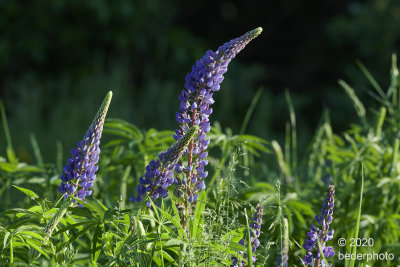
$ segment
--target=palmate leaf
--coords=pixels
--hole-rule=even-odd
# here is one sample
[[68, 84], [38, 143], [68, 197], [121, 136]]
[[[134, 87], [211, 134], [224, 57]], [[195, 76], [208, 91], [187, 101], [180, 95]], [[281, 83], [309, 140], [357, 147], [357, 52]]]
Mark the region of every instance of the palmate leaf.
[[234, 147], [243, 146], [251, 153], [259, 157], [260, 152], [264, 153], [268, 153], [271, 151], [266, 147], [269, 143], [269, 142], [259, 137], [251, 135], [244, 134], [236, 135], [232, 135], [230, 129], [226, 129], [224, 133], [221, 127], [218, 123], [215, 123], [214, 127], [211, 128], [211, 132], [207, 135], [211, 141], [211, 146], [219, 146], [223, 151], [229, 149]]
[[115, 138], [104, 146], [107, 147], [112, 147], [118, 145], [127, 144], [130, 149], [138, 149], [141, 154], [150, 154], [151, 157], [155, 156], [159, 151], [164, 150], [170, 146], [174, 143], [174, 139], [172, 137], [173, 131], [158, 131], [152, 128], [146, 131], [141, 130], [137, 127], [130, 123], [120, 119], [107, 119], [105, 124], [103, 133], [119, 137], [118, 139]]
[[[176, 228], [178, 232], [178, 235], [182, 238], [183, 236], [186, 240], [186, 235], [184, 230], [180, 223], [180, 219], [178, 214], [178, 210], [174, 211], [175, 216], [170, 215], [170, 213], [165, 211], [160, 208], [159, 207], [159, 212], [164, 216], [167, 218], [168, 222], [172, 223]], [[175, 205], [176, 204], [171, 205], [176, 208]]]
[[[133, 140], [137, 140], [135, 141], [139, 142], [143, 139], [143, 135], [140, 129], [134, 125], [120, 119], [106, 119], [103, 132], [104, 133], [117, 136], [122, 137], [123, 142], [130, 142]], [[110, 146], [109, 142], [104, 146]]]
[[243, 246], [237, 243], [244, 237], [244, 235], [245, 227], [242, 227], [238, 229], [234, 229], [230, 231], [222, 236], [222, 239], [227, 241], [230, 240], [231, 242], [240, 246], [243, 248]]

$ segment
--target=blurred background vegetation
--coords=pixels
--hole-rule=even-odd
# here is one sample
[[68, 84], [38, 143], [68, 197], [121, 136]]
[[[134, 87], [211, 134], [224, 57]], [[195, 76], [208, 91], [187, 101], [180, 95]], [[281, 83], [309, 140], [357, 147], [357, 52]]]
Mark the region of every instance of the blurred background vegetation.
[[[282, 141], [289, 114], [283, 90], [288, 87], [293, 100], [297, 117], [300, 149], [310, 139], [326, 107], [336, 111], [330, 115], [335, 132], [347, 129], [348, 123], [357, 119], [351, 103], [336, 80], [342, 77], [356, 88], [371, 89], [355, 62], [359, 60], [364, 63], [379, 82], [389, 81], [390, 54], [398, 51], [400, 36], [400, 1], [381, 0], [359, 1], [214, 1], [162, 1], [158, 0], [140, 1], [117, 0], [67, 1], [21, 1], [1, 0], [0, 5], [0, 97], [4, 102], [15, 148], [20, 159], [26, 162], [34, 160], [28, 134], [35, 134], [45, 160], [50, 161], [56, 154], [56, 140], [66, 148], [72, 147], [86, 129], [99, 103], [108, 90], [115, 91], [109, 117], [125, 119], [143, 129], [171, 130], [176, 128], [175, 115], [179, 103], [177, 97], [183, 86], [185, 77], [194, 62], [209, 49], [215, 50], [219, 45], [258, 26], [264, 27], [263, 34], [231, 64], [221, 91], [216, 96], [213, 121], [219, 121], [223, 128], [230, 127], [237, 133], [251, 101], [259, 88], [264, 88], [263, 93], [250, 121], [247, 132], [269, 140], [276, 139]], [[363, 101], [371, 101], [365, 90], [357, 93]], [[0, 130], [0, 147], [5, 148], [4, 133]]]
[[[264, 232], [277, 223], [284, 216], [288, 216], [291, 239], [299, 243], [291, 246], [291, 264], [302, 254], [301, 245], [315, 212], [319, 210], [328, 183], [335, 183], [338, 189], [337, 212], [337, 238], [353, 236], [354, 212], [358, 204], [361, 185], [360, 162], [365, 163], [365, 193], [363, 215], [360, 228], [365, 237], [375, 237], [376, 251], [399, 250], [399, 181], [400, 166], [398, 162], [400, 116], [398, 71], [395, 63], [390, 73], [392, 53], [398, 53], [400, 44], [400, 0], [338, 1], [299, 0], [295, 1], [163, 1], [159, 0], [133, 1], [124, 0], [52, 1], [45, 2], [0, 0], [0, 98], [4, 104], [18, 160], [5, 159], [6, 140], [4, 130], [0, 130], [0, 167], [2, 209], [27, 206], [30, 200], [19, 196], [11, 185], [29, 185], [49, 199], [55, 199], [59, 176], [69, 150], [83, 136], [106, 92], [112, 89], [114, 97], [107, 117], [126, 120], [107, 120], [100, 172], [94, 187], [94, 196], [111, 208], [121, 195], [129, 198], [147, 162], [172, 143], [172, 131], [176, 128], [175, 113], [179, 107], [178, 95], [183, 87], [186, 74], [197, 59], [201, 58], [206, 50], [212, 49], [261, 25], [264, 32], [231, 62], [220, 92], [216, 93], [211, 121], [216, 124], [211, 133], [209, 189], [220, 188], [221, 177], [229, 177], [230, 170], [228, 164], [238, 144], [258, 144], [256, 139], [237, 137], [250, 106], [255, 107], [245, 133], [260, 137], [268, 141], [268, 154], [261, 153], [262, 159], [254, 160], [253, 154], [239, 152], [241, 165], [252, 168], [238, 168], [237, 175], [252, 187], [240, 185], [239, 196], [233, 195], [234, 200], [257, 201], [272, 193], [277, 197], [268, 199]], [[356, 61], [364, 63], [382, 88], [389, 88], [386, 96], [373, 97], [376, 91]], [[280, 248], [276, 245], [271, 251], [263, 250], [270, 266]], [[261, 244], [280, 239], [276, 229], [274, 234], [265, 234]], [[338, 85], [338, 79], [343, 79], [357, 91], [347, 87]], [[250, 105], [258, 92], [263, 92], [256, 106]], [[282, 190], [275, 189], [277, 180], [283, 176]], [[289, 131], [295, 115], [297, 131]], [[209, 198], [225, 199], [214, 195], [210, 190]], [[32, 165], [17, 164], [23, 161]]]

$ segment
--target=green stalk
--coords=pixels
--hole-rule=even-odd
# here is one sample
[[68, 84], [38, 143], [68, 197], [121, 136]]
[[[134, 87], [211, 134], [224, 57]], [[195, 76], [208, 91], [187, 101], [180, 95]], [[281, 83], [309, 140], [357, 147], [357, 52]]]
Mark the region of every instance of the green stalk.
[[297, 166], [297, 139], [296, 124], [296, 120], [294, 108], [292, 100], [290, 95], [288, 91], [286, 90], [285, 92], [285, 96], [288, 104], [290, 116], [291, 128], [291, 148], [292, 160], [291, 165], [292, 173], [296, 170]]
[[41, 152], [36, 138], [34, 134], [32, 132], [29, 137], [30, 139], [31, 144], [33, 149], [34, 154], [37, 161], [38, 166], [42, 168], [44, 167], [44, 163], [43, 158], [41, 154]]
[[120, 191], [121, 191], [121, 198], [120, 207], [122, 210], [125, 205], [126, 198], [127, 194], [127, 182], [129, 175], [129, 174], [131, 170], [131, 165], [127, 166], [123, 175], [122, 180]]
[[10, 267], [12, 267], [14, 262], [13, 251], [13, 234], [11, 234], [10, 245]]
[[247, 249], [248, 259], [248, 265], [249, 267], [253, 267], [252, 254], [251, 234], [251, 230], [249, 224], [249, 222], [247, 214], [247, 210], [246, 209], [244, 210], [246, 221], [247, 231], [248, 245]]
[[289, 229], [288, 222], [287, 218], [283, 218], [283, 237], [281, 232], [281, 247], [280, 251], [281, 257], [281, 266], [284, 266], [286, 263], [287, 265], [287, 260], [286, 255], [288, 255], [289, 251]]
[[[361, 167], [362, 171], [361, 176], [361, 185], [360, 200], [358, 212], [357, 216], [355, 232], [354, 237], [355, 240], [357, 240], [359, 231], [359, 226], [361, 214], [362, 206], [363, 193], [364, 179], [364, 166], [362, 163]], [[357, 248], [357, 246], [354, 246], [352, 250], [351, 254], [356, 254]], [[350, 267], [354, 267], [355, 261], [355, 259], [350, 261]]]
[[399, 138], [396, 138], [395, 141], [393, 151], [392, 167], [392, 171], [395, 171], [397, 175], [399, 172], [400, 174], [400, 170], [399, 167], [397, 163], [398, 163], [398, 159], [399, 145]]
[[[317, 242], [319, 249], [319, 250], [321, 253], [322, 258], [325, 262], [326, 266], [329, 266], [329, 264], [325, 257], [323, 253], [323, 250], [321, 244], [321, 240], [318, 239]], [[319, 258], [316, 263], [316, 267], [319, 267], [320, 265], [321, 258]]]
[[274, 140], [271, 143], [272, 146], [275, 152], [279, 167], [284, 175], [285, 179], [285, 184], [289, 184], [290, 182], [290, 170], [288, 169], [286, 164], [284, 160], [284, 156], [281, 148], [278, 142]]
[[391, 83], [390, 88], [392, 91], [392, 106], [395, 110], [398, 106], [398, 85], [399, 71], [397, 65], [397, 58], [396, 54], [392, 54], [392, 62], [391, 77], [392, 79]]
[[386, 109], [385, 107], [381, 107], [379, 114], [378, 121], [376, 129], [376, 136], [379, 137], [381, 136], [382, 131], [382, 127], [385, 119], [386, 113]]
[[69, 207], [73, 204], [68, 201], [66, 201], [58, 210], [54, 216], [51, 219], [45, 229], [44, 232], [50, 237], [52, 233], [59, 223], [65, 214], [68, 208]]

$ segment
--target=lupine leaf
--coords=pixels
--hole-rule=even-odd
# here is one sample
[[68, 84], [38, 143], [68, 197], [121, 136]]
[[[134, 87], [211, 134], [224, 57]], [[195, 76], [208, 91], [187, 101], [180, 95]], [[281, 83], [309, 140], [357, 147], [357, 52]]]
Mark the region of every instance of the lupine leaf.
[[87, 220], [73, 224], [67, 226], [60, 229], [53, 234], [53, 236], [55, 236], [65, 232], [71, 229], [77, 228], [82, 225], [89, 224], [93, 223], [94, 222], [90, 220]]
[[25, 239], [25, 242], [30, 246], [39, 252], [41, 252], [39, 253], [43, 255], [48, 259], [50, 259], [49, 255], [41, 248], [41, 243], [38, 243], [40, 244], [34, 242], [33, 240], [29, 239]]
[[96, 226], [97, 224], [96, 222], [93, 222], [86, 224], [86, 226], [75, 235], [67, 241], [70, 243], [74, 242], [76, 239], [85, 234], [92, 228]]
[[21, 216], [29, 214], [32, 215], [40, 216], [41, 215], [40, 213], [29, 210], [17, 208], [13, 208], [15, 209], [11, 209], [1, 212], [0, 215], [12, 214], [16, 214]]
[[96, 199], [92, 198], [88, 198], [87, 201], [87, 205], [94, 211], [99, 215], [100, 219], [104, 219], [104, 215], [105, 213], [108, 209], [100, 202]]
[[31, 190], [16, 186], [17, 185], [13, 185], [13, 187], [14, 187], [22, 192], [33, 199], [34, 199], [34, 200], [39, 198], [39, 197], [36, 193]]

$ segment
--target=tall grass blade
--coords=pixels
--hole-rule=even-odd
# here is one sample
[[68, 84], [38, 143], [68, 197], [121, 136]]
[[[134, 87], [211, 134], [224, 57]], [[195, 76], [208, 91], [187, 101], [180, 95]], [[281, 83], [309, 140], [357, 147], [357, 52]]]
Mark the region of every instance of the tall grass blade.
[[14, 163], [16, 160], [15, 152], [14, 152], [12, 144], [11, 137], [9, 129], [6, 115], [4, 106], [2, 101], [0, 99], [0, 110], [1, 116], [3, 123], [3, 127], [6, 139], [6, 152], [9, 162]]
[[63, 169], [63, 147], [61, 142], [59, 141], [57, 141], [56, 146], [56, 164], [58, 172], [61, 173]]
[[240, 134], [244, 134], [247, 128], [248, 124], [258, 102], [261, 97], [263, 92], [263, 87], [259, 88], [252, 100], [252, 101], [247, 111], [241, 126], [240, 130]]
[[338, 82], [344, 89], [346, 93], [352, 101], [355, 108], [356, 112], [359, 117], [361, 121], [364, 125], [367, 125], [366, 115], [366, 111], [364, 106], [355, 93], [354, 89], [349, 86], [345, 81], [341, 80], [338, 81]]
[[386, 109], [385, 107], [381, 107], [379, 114], [376, 130], [376, 136], [379, 137], [380, 137], [382, 132], [382, 128], [386, 115]]
[[285, 183], [288, 184], [290, 183], [290, 173], [284, 160], [284, 156], [281, 148], [278, 142], [274, 140], [271, 143], [272, 146], [277, 158], [278, 164], [285, 178]]
[[120, 207], [122, 210], [125, 206], [125, 204], [127, 196], [127, 183], [128, 179], [131, 169], [131, 165], [128, 165], [125, 169], [124, 173], [122, 177], [122, 181], [120, 189], [121, 192], [119, 193], [121, 194], [120, 197], [121, 202], [120, 203]]
[[285, 134], [284, 155], [284, 160], [288, 167], [291, 163], [291, 127], [290, 122], [286, 122], [285, 127]]
[[369, 80], [371, 84], [375, 89], [382, 99], [387, 100], [387, 96], [386, 95], [380, 86], [372, 75], [364, 65], [359, 61], [356, 62], [358, 66], [364, 74], [368, 80]]
[[296, 118], [293, 103], [290, 95], [288, 91], [289, 90], [285, 90], [285, 95], [289, 110], [290, 115], [291, 131], [291, 155], [292, 161], [290, 166], [292, 171], [296, 170], [297, 166], [297, 139], [296, 122]]
[[[357, 240], [358, 237], [360, 220], [362, 208], [363, 191], [364, 181], [364, 166], [362, 162], [361, 169], [361, 186], [360, 199], [358, 212], [356, 221], [356, 225], [354, 235], [354, 240]], [[356, 254], [357, 248], [357, 246], [353, 246], [353, 248], [351, 252], [351, 254]], [[352, 259], [354, 260], [350, 260], [350, 267], [354, 267], [354, 266], [356, 259]]]
[[30, 140], [37, 163], [39, 167], [43, 167], [44, 165], [44, 164], [41, 152], [36, 138], [34, 134], [32, 132], [30, 135]]
[[398, 156], [400, 139], [396, 137], [393, 149], [392, 169], [391, 172], [398, 174], [400, 173], [400, 167], [398, 163]]
[[396, 54], [393, 54], [392, 57], [391, 79], [391, 83], [389, 87], [388, 94], [389, 96], [392, 95], [392, 105], [395, 110], [398, 106], [398, 101], [399, 77], [399, 71], [397, 65], [397, 58]]

